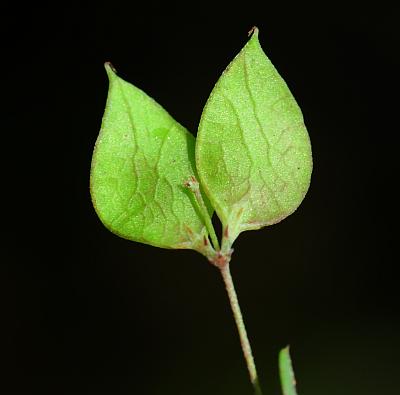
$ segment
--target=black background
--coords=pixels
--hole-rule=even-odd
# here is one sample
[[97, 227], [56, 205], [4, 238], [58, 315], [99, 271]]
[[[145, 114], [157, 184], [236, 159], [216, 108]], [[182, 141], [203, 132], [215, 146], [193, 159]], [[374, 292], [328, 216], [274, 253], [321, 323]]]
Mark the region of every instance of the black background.
[[279, 349], [290, 343], [301, 395], [353, 395], [392, 394], [398, 391], [400, 331], [397, 252], [395, 255], [394, 219], [397, 204], [395, 163], [398, 157], [398, 95], [395, 82], [399, 68], [399, 28], [396, 9], [382, 5], [342, 5], [336, 2], [312, 6], [247, 2], [239, 4], [138, 4], [133, 1], [126, 3], [24, 5], [8, 14], [3, 36], [3, 96], [8, 104], [3, 109], [3, 183], [8, 204], [3, 206], [6, 232], [13, 239], [4, 245], [0, 279], [2, 316], [0, 394], [252, 394], [222, 282], [216, 269], [195, 252], [163, 250], [117, 238], [101, 225], [91, 205], [88, 184], [92, 149], [100, 127], [108, 85], [103, 63], [110, 60], [123, 78], [143, 89], [195, 134], [203, 105], [221, 72], [247, 41], [247, 33], [254, 24], [260, 28], [260, 43], [290, 87], [303, 111], [313, 146], [314, 170], [310, 191], [298, 211], [277, 226], [242, 234], [236, 243], [232, 269], [265, 394], [279, 394], [277, 356]]

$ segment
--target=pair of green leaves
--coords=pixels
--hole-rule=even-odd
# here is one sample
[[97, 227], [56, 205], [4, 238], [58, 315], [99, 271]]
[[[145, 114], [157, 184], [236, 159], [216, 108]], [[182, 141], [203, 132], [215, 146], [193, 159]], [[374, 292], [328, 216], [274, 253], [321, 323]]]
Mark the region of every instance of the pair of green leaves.
[[300, 109], [284, 81], [264, 53], [259, 43], [257, 29], [254, 29], [248, 42], [223, 73], [214, 88], [204, 108], [196, 139], [161, 107], [141, 90], [118, 77], [111, 65], [105, 64], [110, 83], [107, 103], [100, 133], [94, 150], [91, 173], [91, 195], [97, 214], [108, 229], [124, 238], [164, 248], [191, 248], [204, 253], [204, 246], [208, 244], [208, 233], [212, 233], [210, 219], [214, 209], [223, 224], [226, 251], [241, 232], [277, 223], [293, 212], [303, 200], [309, 186], [312, 167], [311, 146]]

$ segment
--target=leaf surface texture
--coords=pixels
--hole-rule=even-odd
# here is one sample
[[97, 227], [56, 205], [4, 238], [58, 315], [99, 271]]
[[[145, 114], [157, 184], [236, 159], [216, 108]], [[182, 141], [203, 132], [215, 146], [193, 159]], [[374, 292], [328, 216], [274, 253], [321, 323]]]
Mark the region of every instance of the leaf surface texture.
[[204, 226], [193, 201], [193, 195], [182, 185], [190, 177], [196, 175], [194, 159], [195, 139], [186, 129], [177, 122], [159, 105], [142, 91], [131, 84], [118, 77], [110, 65], [106, 63], [106, 68], [109, 79], [109, 92], [101, 129], [93, 155], [91, 173], [91, 195], [97, 214], [108, 229], [124, 238], [165, 248], [196, 248], [196, 244], [205, 231]]
[[196, 144], [196, 164], [202, 185], [224, 226], [229, 228], [234, 239], [241, 231], [259, 228], [276, 223], [288, 216], [299, 206], [308, 189], [312, 170], [311, 146], [301, 111], [285, 82], [262, 50], [256, 29], [250, 40], [225, 70], [213, 89], [202, 114]]

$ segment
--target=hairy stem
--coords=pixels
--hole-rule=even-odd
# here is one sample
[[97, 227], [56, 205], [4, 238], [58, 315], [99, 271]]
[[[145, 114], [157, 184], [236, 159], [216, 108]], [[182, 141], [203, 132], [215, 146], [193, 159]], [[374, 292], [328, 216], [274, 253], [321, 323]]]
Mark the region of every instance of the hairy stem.
[[260, 388], [255, 364], [249, 340], [247, 334], [240, 307], [234, 285], [230, 272], [229, 261], [226, 264], [219, 267], [223, 278], [228, 295], [231, 307], [236, 324], [238, 330], [242, 349], [247, 366], [251, 382], [253, 386], [256, 395], [263, 395]]

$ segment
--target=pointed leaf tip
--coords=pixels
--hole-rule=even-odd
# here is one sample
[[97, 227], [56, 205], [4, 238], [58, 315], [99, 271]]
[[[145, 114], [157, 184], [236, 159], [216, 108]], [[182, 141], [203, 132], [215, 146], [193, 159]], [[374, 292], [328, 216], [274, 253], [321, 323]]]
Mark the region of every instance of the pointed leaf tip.
[[248, 33], [248, 37], [254, 37], [252, 36], [258, 37], [259, 30], [257, 26], [253, 26]]
[[108, 61], [104, 63], [104, 66], [106, 70], [108, 77], [110, 78], [115, 75], [116, 75], [117, 71], [114, 66], [113, 66], [111, 62]]
[[289, 349], [289, 345], [280, 351], [279, 356], [279, 367], [281, 384], [282, 390], [284, 395], [297, 395], [296, 386], [296, 382], [294, 373], [291, 359]]

